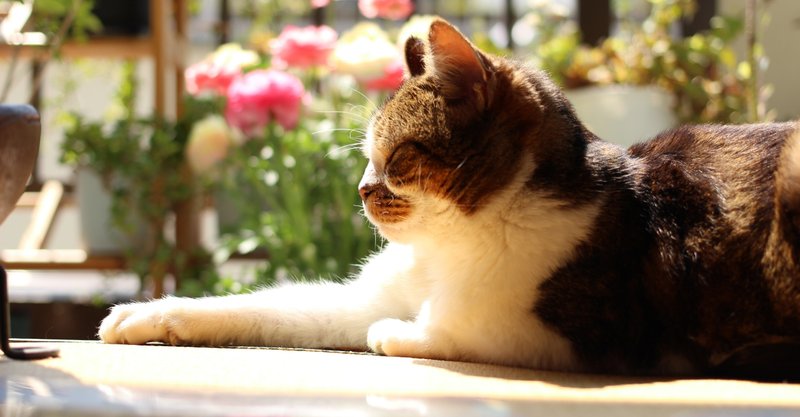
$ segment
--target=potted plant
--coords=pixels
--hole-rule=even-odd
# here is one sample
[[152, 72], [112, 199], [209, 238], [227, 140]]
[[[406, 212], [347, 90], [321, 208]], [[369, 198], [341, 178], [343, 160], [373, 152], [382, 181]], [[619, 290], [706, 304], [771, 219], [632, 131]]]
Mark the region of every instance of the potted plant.
[[693, 12], [695, 5], [693, 0], [649, 0], [650, 13], [642, 24], [622, 18], [617, 34], [606, 39], [596, 46], [581, 45], [579, 32], [566, 16], [544, 7], [528, 18], [540, 25], [541, 37], [535, 48], [538, 64], [563, 86], [581, 118], [600, 136], [623, 145], [628, 145], [647, 138], [680, 122], [741, 122], [746, 120], [746, 86], [749, 75], [743, 71], [730, 45], [743, 28], [741, 19], [717, 16], [711, 20], [711, 30], [688, 37], [674, 37], [671, 30], [676, 23]]
[[96, 253], [106, 251], [125, 253], [129, 268], [139, 275], [145, 288], [155, 297], [164, 293], [164, 277], [170, 272], [177, 275], [176, 279], [193, 279], [215, 271], [207, 254], [184, 254], [178, 251], [165, 227], [176, 206], [194, 193], [204, 194], [206, 190], [195, 180], [185, 174], [185, 150], [191, 126], [212, 109], [201, 103], [187, 102], [185, 115], [175, 123], [153, 117], [139, 118], [134, 115], [136, 87], [133, 64], [128, 64], [117, 98], [126, 113], [119, 119], [111, 122], [87, 121], [77, 114], [68, 115], [61, 161], [76, 168], [77, 174], [76, 194], [82, 217], [84, 239], [87, 243], [87, 249]]

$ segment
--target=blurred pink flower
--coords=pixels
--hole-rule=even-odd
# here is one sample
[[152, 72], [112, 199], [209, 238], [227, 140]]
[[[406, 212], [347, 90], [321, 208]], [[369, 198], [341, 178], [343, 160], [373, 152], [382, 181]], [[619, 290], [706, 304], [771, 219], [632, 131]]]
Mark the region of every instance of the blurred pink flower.
[[330, 2], [332, 0], [311, 0], [311, 4], [313, 8], [319, 8], [327, 6]]
[[378, 17], [393, 20], [401, 20], [406, 18], [414, 12], [414, 5], [412, 0], [358, 0], [358, 7], [364, 17], [371, 18]]
[[404, 64], [400, 59], [391, 63], [384, 68], [383, 75], [381, 77], [365, 81], [364, 85], [368, 90], [389, 91], [394, 91], [398, 89], [404, 80]]
[[270, 48], [274, 58], [273, 63], [278, 67], [284, 67], [288, 66], [304, 68], [327, 65], [329, 56], [335, 46], [338, 36], [334, 29], [328, 26], [314, 26], [298, 27], [291, 25], [287, 25], [278, 37], [270, 42]]
[[292, 129], [297, 125], [303, 104], [307, 101], [308, 96], [300, 79], [293, 75], [277, 70], [256, 69], [245, 74], [233, 82], [228, 89], [225, 116], [229, 124], [237, 128], [248, 136], [256, 136], [261, 134], [263, 129], [273, 117], [285, 129]]
[[190, 66], [185, 70], [184, 75], [186, 83], [186, 89], [188, 93], [195, 96], [206, 93], [225, 94], [230, 84], [243, 73], [243, 68], [258, 63], [258, 56], [255, 52], [242, 49], [239, 44], [226, 44], [221, 46], [214, 52], [208, 55], [205, 59]]

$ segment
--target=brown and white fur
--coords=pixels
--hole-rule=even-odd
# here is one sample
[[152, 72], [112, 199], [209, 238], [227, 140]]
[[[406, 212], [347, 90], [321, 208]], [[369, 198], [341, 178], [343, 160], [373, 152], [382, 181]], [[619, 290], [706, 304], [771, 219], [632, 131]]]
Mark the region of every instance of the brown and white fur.
[[359, 275], [347, 283], [291, 284], [242, 295], [193, 299], [172, 298], [115, 306], [100, 328], [100, 338], [107, 343], [144, 343], [152, 341], [194, 345], [255, 345], [370, 350], [387, 355], [471, 361], [544, 369], [669, 374], [698, 374], [790, 378], [800, 369], [800, 270], [797, 266], [800, 240], [800, 132], [797, 124], [681, 127], [626, 150], [600, 140], [578, 121], [570, 104], [545, 75], [523, 65], [479, 52], [452, 25], [436, 20], [425, 43], [413, 38], [405, 44], [409, 79], [370, 120], [364, 151], [370, 162], [359, 189], [367, 216], [390, 243], [366, 261]]

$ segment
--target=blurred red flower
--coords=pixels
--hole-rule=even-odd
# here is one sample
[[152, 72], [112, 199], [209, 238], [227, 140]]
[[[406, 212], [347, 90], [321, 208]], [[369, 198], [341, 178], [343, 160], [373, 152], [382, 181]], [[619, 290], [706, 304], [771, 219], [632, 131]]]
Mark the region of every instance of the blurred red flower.
[[224, 94], [233, 80], [240, 76], [242, 72], [241, 68], [221, 66], [209, 61], [200, 61], [188, 67], [185, 71], [186, 90], [190, 94], [195, 96], [206, 92]]
[[335, 46], [338, 36], [334, 29], [328, 26], [313, 26], [299, 27], [291, 25], [287, 25], [278, 37], [272, 40], [270, 47], [273, 58], [273, 64], [278, 67], [290, 67], [304, 68], [327, 65], [329, 56]]
[[368, 90], [389, 91], [395, 91], [400, 87], [404, 79], [404, 64], [401, 60], [397, 60], [388, 65], [384, 69], [383, 76], [365, 81], [364, 85]]
[[194, 96], [209, 93], [225, 95], [230, 84], [243, 73], [243, 68], [254, 65], [258, 62], [259, 58], [255, 52], [243, 49], [237, 44], [224, 44], [201, 61], [189, 66], [184, 73], [187, 92]]

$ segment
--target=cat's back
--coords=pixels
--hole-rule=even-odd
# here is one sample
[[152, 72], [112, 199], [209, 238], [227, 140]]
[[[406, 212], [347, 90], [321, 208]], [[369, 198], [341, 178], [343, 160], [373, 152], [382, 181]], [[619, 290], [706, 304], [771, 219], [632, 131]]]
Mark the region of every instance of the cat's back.
[[718, 174], [722, 181], [735, 179], [741, 173], [757, 174], [759, 179], [773, 176], [783, 148], [786, 143], [798, 129], [797, 123], [764, 123], [762, 124], [730, 125], [687, 125], [663, 132], [651, 140], [636, 144], [630, 147], [628, 154], [635, 158], [639, 158], [645, 163], [648, 175], [658, 175], [659, 164], [670, 162], [678, 164], [688, 170], [697, 170], [711, 174]]
[[[594, 187], [605, 189], [603, 209], [590, 237], [576, 250], [577, 256], [540, 287], [542, 294], [535, 311], [567, 337], [587, 367], [613, 371], [655, 369], [661, 372], [684, 372], [686, 368], [674, 367], [672, 358], [684, 358], [698, 371], [729, 364], [748, 366], [776, 346], [800, 347], [800, 277], [798, 244], [787, 237], [800, 234], [800, 222], [787, 221], [785, 216], [793, 210], [800, 213], [800, 199], [784, 198], [800, 195], [800, 182], [793, 177], [800, 178], [800, 137], [796, 123], [731, 126], [685, 126], [667, 132], [628, 149], [623, 175], [599, 175]], [[591, 160], [601, 160], [608, 152], [602, 143], [589, 147]]]
[[745, 125], [687, 125], [665, 132], [649, 141], [634, 145], [627, 152], [638, 163], [639, 168], [635, 187], [641, 198], [649, 204], [652, 222], [676, 235], [670, 239], [681, 239], [686, 246], [695, 245], [698, 251], [706, 244], [713, 244], [739, 236], [748, 236], [747, 242], [738, 242], [750, 251], [764, 246], [774, 213], [776, 194], [781, 185], [781, 170], [796, 156], [787, 154], [790, 143], [800, 141], [797, 123], [766, 123]]
[[658, 315], [667, 320], [674, 319], [707, 356], [712, 367], [746, 346], [784, 338], [800, 341], [800, 323], [796, 318], [800, 310], [800, 271], [798, 263], [800, 227], [788, 217], [800, 209], [800, 183], [793, 178], [800, 172], [800, 131], [796, 123], [686, 126], [666, 132], [650, 141], [630, 147], [628, 154], [642, 163], [636, 190], [649, 206], [648, 225], [653, 244], [646, 262], [646, 286], [656, 300], [664, 289], [674, 297]]

